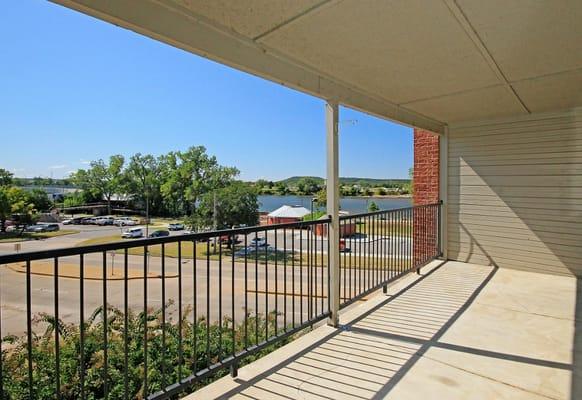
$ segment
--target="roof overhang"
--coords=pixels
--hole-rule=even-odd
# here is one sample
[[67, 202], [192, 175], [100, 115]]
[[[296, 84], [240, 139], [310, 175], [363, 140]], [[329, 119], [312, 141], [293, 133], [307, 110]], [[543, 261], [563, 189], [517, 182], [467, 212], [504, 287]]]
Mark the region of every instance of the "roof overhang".
[[582, 106], [582, 2], [575, 0], [552, 1], [504, 0], [401, 0], [387, 1], [291, 0], [248, 0], [239, 2], [224, 0], [54, 0], [55, 2], [188, 51], [301, 91], [377, 116], [440, 133], [448, 123], [524, 115], [534, 112], [550, 111]]

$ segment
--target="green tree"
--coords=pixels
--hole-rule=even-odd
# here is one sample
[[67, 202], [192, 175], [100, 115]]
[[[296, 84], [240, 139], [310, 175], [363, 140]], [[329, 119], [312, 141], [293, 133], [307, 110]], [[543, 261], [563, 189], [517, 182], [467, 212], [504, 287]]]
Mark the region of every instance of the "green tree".
[[321, 188], [319, 181], [314, 178], [310, 177], [304, 177], [299, 179], [297, 183], [297, 189], [300, 194], [306, 195], [310, 195], [318, 192]]
[[409, 182], [402, 185], [402, 193], [405, 194], [412, 193], [414, 189], [413, 179], [414, 179], [414, 167], [410, 167], [408, 173], [410, 181]]
[[160, 173], [159, 162], [151, 155], [144, 155], [137, 153], [131, 157], [129, 162], [125, 171], [125, 192], [144, 202], [146, 213], [146, 218], [149, 219], [151, 202], [156, 200], [156, 197], [160, 197]]
[[[198, 228], [204, 228], [213, 226], [216, 217], [216, 227], [219, 229], [228, 229], [233, 226], [243, 224], [251, 226], [258, 224], [258, 207], [257, 190], [249, 185], [242, 182], [237, 181], [215, 191], [206, 193], [202, 196], [196, 214], [188, 220], [190, 224]], [[216, 208], [216, 215], [213, 214]]]
[[30, 200], [29, 194], [22, 189], [14, 186], [0, 186], [0, 231], [5, 233], [6, 220], [10, 218], [13, 214], [17, 214], [20, 224], [26, 224], [32, 222], [36, 213], [34, 205]]
[[7, 170], [0, 168], [0, 186], [9, 186], [13, 184], [13, 174]]
[[6, 220], [10, 217], [12, 210], [10, 201], [8, 195], [8, 191], [6, 186], [0, 186], [0, 232], [4, 233], [6, 229]]
[[26, 193], [28, 198], [28, 202], [33, 205], [34, 209], [40, 212], [44, 212], [49, 211], [53, 204], [51, 200], [50, 200], [46, 191], [42, 189], [36, 188]]
[[100, 160], [91, 162], [89, 170], [80, 170], [73, 174], [72, 180], [84, 190], [89, 191], [92, 195], [105, 199], [107, 203], [108, 213], [111, 214], [111, 200], [114, 194], [118, 194], [122, 191], [124, 182], [123, 166], [125, 161], [123, 155], [112, 155], [107, 163], [101, 159]]
[[278, 182], [274, 184], [274, 190], [277, 195], [284, 195], [289, 193], [289, 188], [282, 182]]
[[326, 188], [323, 188], [316, 193], [315, 198], [315, 203], [317, 207], [324, 208], [326, 207], [327, 201], [327, 193]]
[[377, 204], [373, 201], [371, 201], [368, 205], [368, 211], [371, 212], [379, 211], [379, 208]]
[[166, 166], [172, 166], [165, 171], [165, 181], [161, 188], [164, 199], [176, 201], [176, 198], [183, 202], [183, 214], [187, 215], [191, 215], [195, 212], [199, 198], [203, 195], [211, 191], [224, 187], [231, 182], [239, 173], [238, 169], [231, 167], [225, 167], [220, 165], [215, 157], [207, 155], [205, 147], [201, 146], [194, 146], [183, 152], [177, 152], [169, 154], [166, 161]]
[[271, 189], [272, 189], [276, 186], [274, 182], [263, 179], [259, 179], [255, 182], [255, 186], [257, 189], [259, 194], [267, 193], [271, 193]]
[[179, 161], [178, 152], [173, 151], [163, 155], [158, 158], [158, 163], [160, 171], [160, 191], [163, 207], [163, 212], [175, 216], [184, 215], [185, 204], [184, 199], [185, 193], [189, 180], [183, 170], [179, 170]]
[[63, 207], [67, 208], [72, 207], [80, 206], [80, 205], [84, 204], [85, 200], [83, 194], [83, 192], [79, 191], [71, 193], [65, 195], [63, 203]]

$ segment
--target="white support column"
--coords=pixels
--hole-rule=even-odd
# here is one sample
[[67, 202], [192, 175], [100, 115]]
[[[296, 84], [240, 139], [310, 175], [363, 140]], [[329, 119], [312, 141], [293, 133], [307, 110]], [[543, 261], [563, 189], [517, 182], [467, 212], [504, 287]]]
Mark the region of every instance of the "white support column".
[[328, 230], [330, 273], [330, 287], [329, 291], [330, 299], [330, 309], [331, 315], [328, 321], [328, 325], [337, 327], [339, 323], [338, 315], [340, 300], [340, 283], [339, 276], [340, 272], [339, 267], [340, 253], [339, 249], [340, 239], [339, 208], [339, 172], [338, 117], [339, 110], [338, 103], [329, 101], [326, 104], [326, 127], [327, 149], [327, 214], [332, 219]]
[[449, 131], [448, 126], [446, 126], [443, 133], [439, 138], [439, 196], [442, 202], [440, 226], [441, 244], [443, 251], [442, 259], [448, 260], [448, 239], [447, 241], [448, 228], [447, 224], [448, 218], [448, 149]]

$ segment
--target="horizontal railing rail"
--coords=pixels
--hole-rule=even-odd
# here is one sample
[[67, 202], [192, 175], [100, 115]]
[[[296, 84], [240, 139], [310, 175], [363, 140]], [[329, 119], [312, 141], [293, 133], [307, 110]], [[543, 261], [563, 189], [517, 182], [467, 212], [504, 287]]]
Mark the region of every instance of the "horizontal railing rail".
[[[132, 239], [95, 245], [0, 255], [0, 398], [147, 398], [154, 399], [173, 398], [196, 388], [213, 375], [229, 372], [234, 376], [239, 366], [283, 344], [297, 333], [330, 316], [330, 244], [327, 239], [331, 219], [327, 217], [320, 220], [195, 233], [148, 239]], [[340, 285], [341, 307], [348, 305], [404, 274], [411, 272], [440, 254], [439, 224], [440, 205], [431, 205], [345, 216], [340, 217]]]
[[[171, 236], [152, 238], [147, 238], [115, 241], [110, 243], [61, 248], [52, 249], [40, 251], [22, 252], [12, 254], [0, 255], [0, 264], [5, 264], [30, 260], [38, 260], [55, 257], [60, 257], [78, 255], [84, 253], [89, 253], [137, 247], [142, 246], [149, 246], [180, 241], [194, 240], [199, 241], [221, 236], [236, 235], [247, 235], [252, 233], [265, 231], [266, 226], [253, 226], [249, 227], [190, 233], [184, 234], [177, 239], [177, 236]], [[318, 220], [276, 224], [268, 225], [268, 230], [287, 229], [305, 229], [313, 225], [324, 224], [331, 222], [331, 218], [323, 218]]]

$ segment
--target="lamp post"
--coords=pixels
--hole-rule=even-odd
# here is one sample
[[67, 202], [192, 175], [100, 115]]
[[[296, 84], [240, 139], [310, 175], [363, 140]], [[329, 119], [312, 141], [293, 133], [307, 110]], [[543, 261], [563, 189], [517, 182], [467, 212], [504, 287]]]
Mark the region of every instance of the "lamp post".
[[311, 201], [311, 208], [310, 206], [311, 210], [311, 219], [313, 220], [315, 219], [314, 214], [314, 202], [318, 201], [317, 200], [317, 198], [312, 198]]

